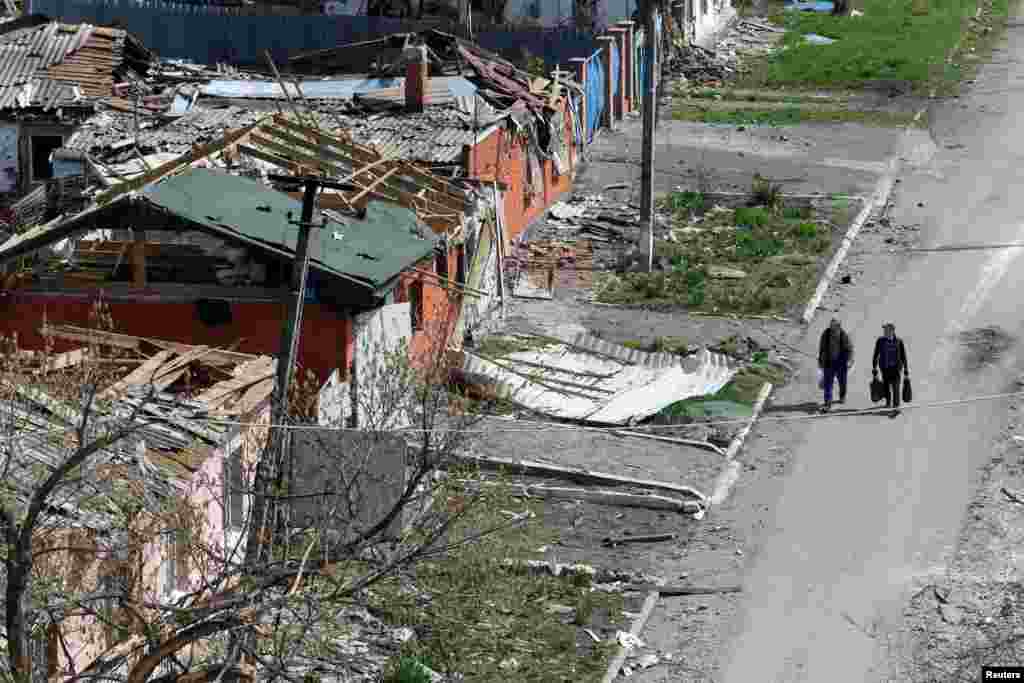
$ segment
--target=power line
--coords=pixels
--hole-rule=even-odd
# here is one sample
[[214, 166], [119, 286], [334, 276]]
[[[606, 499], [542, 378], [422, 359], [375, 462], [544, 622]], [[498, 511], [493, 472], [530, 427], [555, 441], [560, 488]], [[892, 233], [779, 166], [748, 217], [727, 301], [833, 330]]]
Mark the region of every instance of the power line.
[[[443, 429], [398, 428], [388, 431], [416, 433], [444, 432], [449, 433], [488, 433], [496, 431], [502, 432], [572, 430], [614, 432], [628, 431], [675, 429], [691, 426], [712, 426], [746, 424], [750, 418], [705, 421], [679, 425], [645, 425], [600, 427], [558, 423], [535, 420], [513, 420], [523, 428], [490, 427], [485, 429]], [[332, 427], [309, 424], [289, 424], [273, 425], [266, 423], [198, 417], [191, 417], [189, 421], [236, 426], [249, 426], [266, 428], [277, 427], [287, 430], [308, 430], [338, 432], [365, 432], [366, 428]], [[1024, 397], [1024, 391], [976, 396], [950, 400], [911, 404], [905, 404], [902, 409], [912, 411], [937, 409], [982, 402]], [[876, 415], [886, 410], [879, 408], [868, 408], [859, 410], [845, 410], [841, 412], [793, 416], [761, 417], [758, 422], [794, 422], [866, 415]]]

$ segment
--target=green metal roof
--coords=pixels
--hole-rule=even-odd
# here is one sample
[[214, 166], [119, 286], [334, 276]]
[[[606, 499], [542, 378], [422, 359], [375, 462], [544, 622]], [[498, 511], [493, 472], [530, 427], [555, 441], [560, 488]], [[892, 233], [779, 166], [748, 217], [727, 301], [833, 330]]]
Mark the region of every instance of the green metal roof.
[[[281, 248], [294, 253], [299, 227], [289, 222], [288, 213], [292, 213], [291, 221], [297, 222], [302, 214], [300, 202], [255, 180], [209, 169], [193, 169], [150, 186], [139, 193], [143, 199], [191, 222], [205, 226], [215, 231]], [[421, 225], [413, 210], [383, 202], [369, 202], [365, 219], [328, 220], [325, 228], [313, 228], [310, 244], [311, 263], [326, 271], [358, 278], [377, 288], [389, 281], [404, 269], [429, 255], [433, 248], [433, 243], [418, 236]], [[314, 213], [314, 222], [319, 224], [320, 214]]]

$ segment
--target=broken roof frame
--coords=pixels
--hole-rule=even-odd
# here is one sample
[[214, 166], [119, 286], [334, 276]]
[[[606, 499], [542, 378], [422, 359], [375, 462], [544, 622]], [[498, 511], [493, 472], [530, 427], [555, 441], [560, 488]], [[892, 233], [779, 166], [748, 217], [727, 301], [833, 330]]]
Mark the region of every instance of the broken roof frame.
[[[294, 121], [294, 115], [276, 114], [227, 134], [219, 140], [198, 146], [188, 153], [137, 177], [116, 185], [97, 197], [97, 203], [102, 205], [127, 192], [139, 190], [169, 175], [185, 170], [187, 166], [225, 154], [241, 154], [292, 172], [310, 169], [336, 177], [341, 177], [360, 188], [356, 193], [321, 193], [317, 198], [322, 209], [350, 210], [353, 202], [371, 196], [410, 208], [435, 232], [452, 235], [459, 229], [471, 203], [461, 189], [411, 161], [385, 157], [372, 148], [356, 143], [342, 131], [335, 136]], [[288, 192], [294, 198], [301, 198], [301, 193]]]

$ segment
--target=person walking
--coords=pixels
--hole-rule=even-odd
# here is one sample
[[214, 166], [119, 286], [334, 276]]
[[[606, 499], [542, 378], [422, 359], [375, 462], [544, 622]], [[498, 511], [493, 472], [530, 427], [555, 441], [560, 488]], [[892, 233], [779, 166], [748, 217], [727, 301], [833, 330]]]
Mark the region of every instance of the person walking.
[[821, 412], [827, 412], [831, 409], [833, 390], [833, 382], [838, 380], [839, 388], [838, 404], [844, 404], [846, 399], [848, 370], [853, 364], [854, 350], [848, 335], [837, 318], [832, 318], [829, 327], [822, 333], [819, 346], [818, 364], [824, 375], [824, 404]]
[[887, 322], [883, 327], [883, 335], [876, 341], [872, 363], [872, 369], [873, 377], [877, 376], [878, 370], [881, 369], [883, 383], [885, 388], [886, 404], [886, 409], [892, 409], [892, 417], [899, 414], [901, 390], [901, 371], [909, 381], [909, 371], [905, 346], [903, 340], [895, 335], [895, 325]]

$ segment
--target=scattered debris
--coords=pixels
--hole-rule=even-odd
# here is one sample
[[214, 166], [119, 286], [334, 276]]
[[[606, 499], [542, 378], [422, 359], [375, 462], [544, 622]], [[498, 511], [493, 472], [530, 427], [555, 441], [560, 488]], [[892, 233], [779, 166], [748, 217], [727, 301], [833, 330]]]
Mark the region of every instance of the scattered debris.
[[1017, 493], [1010, 490], [1005, 487], [1001, 487], [1001, 491], [1006, 497], [1009, 501], [1015, 503], [1024, 505], [1024, 494]]
[[820, 13], [832, 13], [834, 10], [834, 3], [827, 0], [795, 0], [786, 3], [785, 10], [804, 11], [808, 11]]
[[818, 45], [829, 45], [835, 43], [835, 40], [818, 34], [810, 33], [803, 35], [804, 40], [811, 44]]
[[645, 670], [658, 664], [661, 661], [657, 654], [648, 653], [640, 657], [636, 660], [635, 665], [642, 670]]
[[644, 642], [637, 636], [627, 632], [619, 631], [616, 635], [616, 639], [620, 646], [628, 650], [644, 647]]
[[976, 371], [998, 362], [1005, 352], [1012, 348], [1016, 342], [1015, 338], [1008, 332], [996, 326], [972, 329], [962, 332], [958, 335], [959, 341], [964, 347], [964, 353], [963, 357], [965, 368], [970, 371]]

